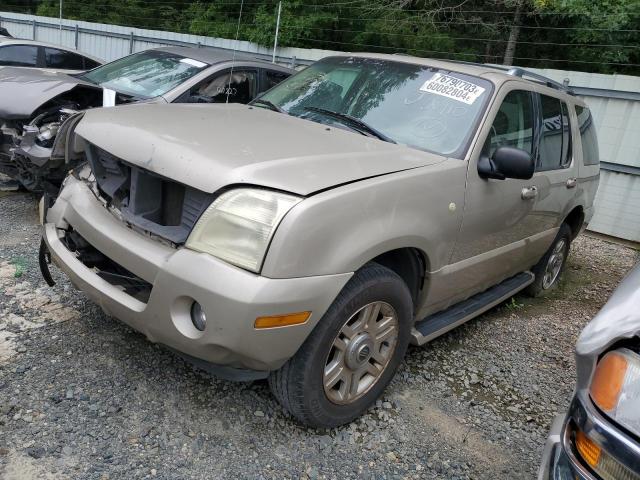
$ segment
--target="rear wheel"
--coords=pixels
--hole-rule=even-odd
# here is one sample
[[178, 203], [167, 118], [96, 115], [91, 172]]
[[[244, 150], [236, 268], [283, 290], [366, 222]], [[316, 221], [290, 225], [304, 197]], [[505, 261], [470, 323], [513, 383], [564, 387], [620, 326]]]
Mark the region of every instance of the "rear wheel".
[[342, 291], [299, 350], [281, 369], [271, 374], [269, 381], [272, 392], [284, 407], [301, 422], [316, 427], [335, 427], [351, 421], [363, 413], [381, 394], [393, 377], [406, 352], [410, 336], [413, 304], [407, 286], [395, 272], [376, 264], [369, 264], [355, 274]]
[[530, 295], [534, 297], [542, 296], [548, 291], [554, 288], [558, 283], [568, 257], [572, 235], [571, 229], [567, 225], [563, 223], [552, 245], [539, 262], [533, 267], [532, 271], [535, 275], [535, 279], [533, 283], [527, 287], [526, 292]]

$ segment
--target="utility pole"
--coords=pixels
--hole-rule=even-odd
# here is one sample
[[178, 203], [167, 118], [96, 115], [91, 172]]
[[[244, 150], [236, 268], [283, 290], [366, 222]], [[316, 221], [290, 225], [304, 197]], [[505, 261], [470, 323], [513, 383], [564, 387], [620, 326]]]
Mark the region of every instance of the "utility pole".
[[273, 52], [272, 63], [275, 63], [276, 59], [276, 53], [278, 42], [279, 31], [281, 14], [282, 4], [281, 0], [278, 4], [278, 9], [276, 27], [274, 43]]

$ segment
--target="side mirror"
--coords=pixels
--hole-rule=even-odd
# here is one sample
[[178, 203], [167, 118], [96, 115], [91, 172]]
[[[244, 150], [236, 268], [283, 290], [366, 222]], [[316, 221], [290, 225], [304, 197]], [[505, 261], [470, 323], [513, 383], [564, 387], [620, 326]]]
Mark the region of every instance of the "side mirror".
[[502, 180], [509, 178], [526, 180], [532, 178], [535, 171], [535, 162], [529, 153], [517, 148], [509, 147], [501, 147], [496, 150], [491, 158], [484, 155], [479, 158], [478, 165], [478, 172], [481, 177]]

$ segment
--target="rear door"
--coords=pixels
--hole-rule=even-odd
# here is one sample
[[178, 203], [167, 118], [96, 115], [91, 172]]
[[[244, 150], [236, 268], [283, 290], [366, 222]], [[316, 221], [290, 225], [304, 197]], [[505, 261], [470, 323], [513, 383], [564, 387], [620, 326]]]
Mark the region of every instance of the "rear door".
[[537, 95], [539, 131], [536, 172], [532, 180], [537, 189], [537, 196], [532, 213], [532, 219], [540, 233], [531, 238], [525, 253], [525, 260], [528, 268], [538, 262], [549, 247], [560, 225], [569, 212], [576, 194], [578, 171], [578, 163], [574, 159], [574, 148], [572, 136], [571, 118], [567, 103], [559, 97], [542, 94]]

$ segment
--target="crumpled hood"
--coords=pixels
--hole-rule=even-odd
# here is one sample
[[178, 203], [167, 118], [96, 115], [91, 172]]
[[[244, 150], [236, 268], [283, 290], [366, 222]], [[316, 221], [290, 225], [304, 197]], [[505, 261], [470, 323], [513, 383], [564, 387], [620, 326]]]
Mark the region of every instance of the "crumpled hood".
[[169, 105], [135, 105], [88, 111], [76, 129], [76, 133], [89, 142], [128, 162], [203, 191], [212, 192], [230, 184], [253, 184], [305, 195], [348, 182], [441, 162], [444, 157], [381, 141], [361, 135], [264, 109], [242, 105], [173, 104]]
[[618, 287], [607, 303], [587, 326], [583, 330], [579, 337], [576, 348], [576, 353], [580, 356], [595, 356], [604, 351], [610, 344], [619, 339], [630, 338], [640, 334], [640, 264], [638, 264]]
[[53, 72], [34, 69], [5, 67], [0, 70], [0, 118], [7, 119], [21, 119], [30, 118], [34, 111], [46, 102], [59, 95], [81, 85], [97, 88], [92, 84], [61, 72]]

